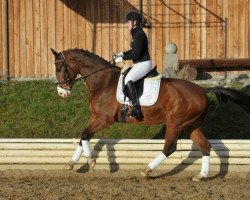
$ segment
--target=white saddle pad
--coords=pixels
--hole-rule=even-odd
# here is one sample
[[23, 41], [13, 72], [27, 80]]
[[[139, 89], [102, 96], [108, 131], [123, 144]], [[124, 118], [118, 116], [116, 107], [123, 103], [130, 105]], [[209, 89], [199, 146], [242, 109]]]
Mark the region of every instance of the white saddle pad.
[[[160, 73], [158, 76], [151, 78], [146, 78], [144, 81], [144, 86], [143, 93], [139, 100], [141, 106], [149, 106], [153, 105], [157, 101], [159, 93], [160, 86], [161, 80], [162, 75]], [[124, 104], [128, 104], [128, 98], [124, 101], [125, 96], [123, 93], [122, 88], [122, 84], [123, 76], [121, 73], [118, 84], [116, 96], [119, 103]]]

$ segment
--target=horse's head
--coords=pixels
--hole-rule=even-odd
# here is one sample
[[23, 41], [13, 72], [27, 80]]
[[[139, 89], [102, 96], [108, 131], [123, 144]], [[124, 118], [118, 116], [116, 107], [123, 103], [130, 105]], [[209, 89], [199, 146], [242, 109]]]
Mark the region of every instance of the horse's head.
[[69, 96], [71, 93], [71, 89], [75, 81], [75, 79], [78, 73], [78, 69], [76, 72], [75, 66], [71, 65], [73, 64], [69, 62], [71, 60], [66, 60], [66, 58], [64, 52], [57, 52], [53, 49], [51, 49], [52, 52], [55, 58], [55, 70], [57, 82], [57, 87], [58, 95], [59, 95], [65, 98]]

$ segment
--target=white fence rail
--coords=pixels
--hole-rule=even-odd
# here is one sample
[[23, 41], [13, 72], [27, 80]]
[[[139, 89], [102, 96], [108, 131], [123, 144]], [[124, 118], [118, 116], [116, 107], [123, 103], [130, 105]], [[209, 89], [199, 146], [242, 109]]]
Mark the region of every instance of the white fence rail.
[[[18, 168], [19, 169], [62, 168], [63, 164], [69, 161], [80, 139], [0, 139], [0, 169], [11, 169]], [[97, 168], [121, 168], [125, 169], [134, 168], [140, 168], [146, 165], [161, 152], [164, 144], [164, 140], [142, 139], [92, 139], [90, 143], [93, 151], [93, 155], [97, 160]], [[242, 166], [249, 170], [250, 166], [250, 140], [210, 140], [212, 145], [211, 158], [211, 165], [218, 166], [235, 166], [237, 168]], [[177, 151], [167, 158], [161, 166], [162, 168], [166, 168], [168, 166], [188, 166], [195, 165], [200, 167], [201, 161], [201, 153], [193, 143], [191, 140], [178, 140]], [[86, 158], [82, 157], [79, 163], [78, 167], [82, 166], [86, 162]]]

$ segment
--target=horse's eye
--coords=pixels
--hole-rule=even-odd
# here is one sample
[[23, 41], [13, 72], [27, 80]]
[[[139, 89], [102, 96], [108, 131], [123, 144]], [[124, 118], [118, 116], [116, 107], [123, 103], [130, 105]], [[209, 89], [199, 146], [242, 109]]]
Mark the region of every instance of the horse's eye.
[[62, 68], [63, 64], [59, 63], [54, 67], [56, 68], [56, 72], [60, 72]]
[[56, 66], [56, 72], [60, 72], [61, 68], [61, 67]]

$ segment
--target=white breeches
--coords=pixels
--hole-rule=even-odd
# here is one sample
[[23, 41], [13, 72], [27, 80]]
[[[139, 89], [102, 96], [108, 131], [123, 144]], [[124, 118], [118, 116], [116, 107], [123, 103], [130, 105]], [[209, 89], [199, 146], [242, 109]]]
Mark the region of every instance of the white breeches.
[[132, 80], [134, 82], [138, 80], [147, 74], [152, 68], [152, 64], [150, 60], [148, 61], [140, 62], [133, 65], [132, 69], [130, 70], [125, 79], [125, 84], [126, 86], [127, 82]]

